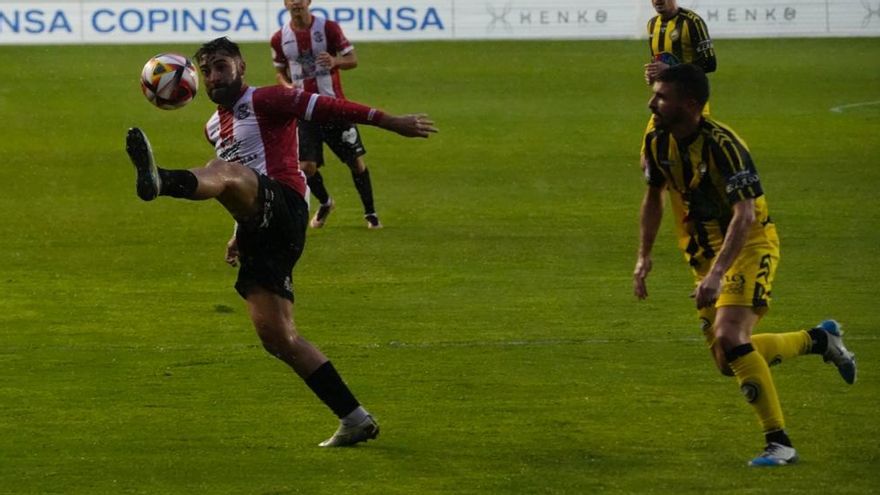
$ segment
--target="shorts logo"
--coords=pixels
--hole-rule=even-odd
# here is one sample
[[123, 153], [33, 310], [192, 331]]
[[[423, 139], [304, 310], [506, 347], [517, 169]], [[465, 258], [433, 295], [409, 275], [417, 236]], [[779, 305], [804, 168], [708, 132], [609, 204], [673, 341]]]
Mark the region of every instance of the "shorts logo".
[[292, 281], [290, 276], [286, 276], [283, 283], [285, 291], [292, 292]]
[[349, 130], [343, 131], [342, 135], [342, 139], [346, 144], [352, 145], [356, 143], [358, 136], [357, 131], [355, 127], [351, 127]]
[[745, 278], [742, 272], [734, 275], [726, 276], [722, 289], [722, 294], [729, 294], [740, 295], [744, 294], [745, 286]]
[[273, 216], [272, 207], [271, 207], [274, 200], [274, 192], [270, 189], [266, 188], [264, 191], [264, 199], [262, 221], [259, 227], [260, 229], [268, 228], [271, 222]]
[[759, 386], [755, 383], [751, 382], [746, 382], [741, 385], [741, 391], [744, 397], [749, 403], [753, 403], [758, 399], [760, 394], [760, 390]]

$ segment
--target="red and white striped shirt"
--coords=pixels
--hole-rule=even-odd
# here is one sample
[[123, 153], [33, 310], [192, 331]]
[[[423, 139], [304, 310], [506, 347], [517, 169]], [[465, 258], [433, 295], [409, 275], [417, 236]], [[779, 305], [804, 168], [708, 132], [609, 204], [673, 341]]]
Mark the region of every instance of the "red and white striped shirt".
[[217, 156], [226, 161], [237, 162], [290, 187], [306, 197], [306, 179], [298, 164], [298, 140], [296, 123], [298, 119], [326, 122], [334, 121], [373, 124], [379, 121], [383, 115], [381, 111], [353, 102], [322, 96], [296, 89], [279, 86], [256, 88], [244, 86], [240, 97], [231, 108], [220, 106], [207, 122], [205, 129], [207, 139], [215, 148]]
[[344, 98], [338, 67], [329, 70], [317, 65], [317, 57], [322, 52], [327, 52], [333, 56], [346, 55], [355, 49], [346, 37], [337, 23], [317, 16], [312, 16], [312, 23], [308, 30], [294, 30], [289, 22], [272, 36], [270, 44], [272, 48], [274, 66], [279, 69], [287, 68], [294, 86], [313, 93], [339, 98]]

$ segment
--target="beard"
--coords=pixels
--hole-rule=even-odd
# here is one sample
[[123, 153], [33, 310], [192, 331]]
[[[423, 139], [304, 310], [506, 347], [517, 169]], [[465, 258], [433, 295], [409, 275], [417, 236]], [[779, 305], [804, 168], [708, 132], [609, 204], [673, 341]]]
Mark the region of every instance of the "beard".
[[216, 85], [209, 90], [208, 95], [213, 102], [222, 105], [230, 105], [235, 102], [239, 95], [244, 81], [239, 77], [237, 80], [225, 85]]
[[684, 113], [679, 111], [680, 112], [671, 112], [664, 115], [658, 112], [652, 112], [652, 116], [654, 127], [663, 130], [668, 130], [673, 126], [685, 120]]

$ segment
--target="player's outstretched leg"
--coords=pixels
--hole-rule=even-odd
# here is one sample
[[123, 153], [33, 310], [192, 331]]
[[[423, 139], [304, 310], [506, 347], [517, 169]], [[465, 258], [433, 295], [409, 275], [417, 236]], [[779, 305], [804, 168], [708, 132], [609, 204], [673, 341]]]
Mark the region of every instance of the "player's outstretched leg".
[[833, 319], [829, 319], [822, 322], [812, 329], [809, 332], [814, 341], [813, 348], [814, 353], [822, 355], [825, 362], [831, 362], [836, 366], [841, 376], [848, 384], [852, 384], [856, 381], [857, 373], [855, 355], [846, 348], [842, 341], [842, 334], [841, 325]]
[[749, 466], [758, 467], [767, 467], [782, 466], [795, 463], [798, 459], [796, 451], [793, 447], [787, 446], [780, 443], [771, 442], [760, 455], [756, 457], [749, 462]]
[[150, 201], [161, 195], [165, 195], [173, 197], [195, 199], [194, 195], [199, 185], [199, 180], [194, 173], [188, 170], [167, 170], [158, 167], [155, 162], [151, 146], [144, 132], [138, 128], [130, 128], [127, 134], [126, 141], [126, 150], [136, 170], [137, 175], [136, 184], [137, 195], [144, 201]]
[[156, 198], [159, 194], [161, 187], [161, 181], [158, 170], [153, 158], [152, 148], [144, 132], [138, 128], [131, 128], [128, 132], [126, 142], [126, 150], [137, 171], [136, 189], [139, 197], [145, 201], [150, 201]]

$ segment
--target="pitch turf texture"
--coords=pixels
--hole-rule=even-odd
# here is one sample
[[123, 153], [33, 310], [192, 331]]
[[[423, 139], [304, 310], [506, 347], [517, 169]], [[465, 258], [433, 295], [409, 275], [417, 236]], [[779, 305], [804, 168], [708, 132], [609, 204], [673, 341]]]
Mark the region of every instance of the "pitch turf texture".
[[[212, 108], [204, 94], [183, 110], [162, 112], [146, 103], [136, 81], [143, 62], [161, 50], [194, 51], [195, 46], [0, 47], [0, 111], [3, 115], [0, 244], [4, 260], [0, 280], [0, 492], [20, 494], [203, 494], [798, 493], [870, 493], [879, 487], [878, 340], [880, 105], [833, 107], [880, 100], [880, 39], [718, 41], [719, 72], [713, 76], [712, 113], [735, 128], [750, 144], [784, 243], [773, 308], [759, 330], [787, 332], [833, 316], [844, 322], [849, 346], [858, 354], [859, 382], [850, 387], [815, 355], [773, 368], [790, 432], [803, 460], [798, 466], [773, 470], [749, 469], [745, 462], [764, 446], [756, 421], [732, 380], [717, 374], [701, 341], [689, 294], [690, 278], [673, 240], [668, 216], [658, 239], [648, 302], [637, 302], [630, 293], [639, 204], [644, 186], [636, 162], [649, 93], [642, 81], [645, 42], [550, 42], [359, 44], [360, 69], [343, 74], [348, 96], [397, 112], [424, 111], [434, 116], [442, 132], [428, 141], [408, 141], [369, 128], [363, 131], [384, 231], [367, 231], [348, 171], [332, 158], [323, 173], [338, 206], [324, 230], [310, 230], [305, 254], [295, 272], [297, 322], [302, 332], [325, 351], [383, 426], [379, 440], [344, 451], [316, 448], [335, 428], [335, 419], [288, 369], [262, 351], [233, 285], [234, 271], [221, 260], [233, 224], [218, 204], [163, 199], [145, 204], [134, 195], [134, 173], [123, 150], [125, 130], [139, 124], [151, 137], [159, 163], [169, 167], [199, 166], [213, 155], [201, 129]], [[273, 82], [267, 45], [245, 45], [250, 83]]]

